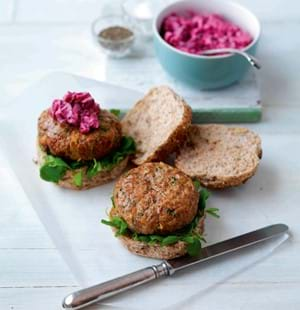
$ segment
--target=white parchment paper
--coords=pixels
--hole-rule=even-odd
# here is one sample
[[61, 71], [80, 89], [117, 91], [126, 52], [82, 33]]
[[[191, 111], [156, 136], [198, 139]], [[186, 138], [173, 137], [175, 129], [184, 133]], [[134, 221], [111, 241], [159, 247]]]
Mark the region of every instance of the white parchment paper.
[[[12, 167], [38, 215], [64, 259], [80, 285], [85, 286], [96, 284], [150, 265], [159, 261], [140, 257], [133, 255], [123, 248], [107, 226], [100, 224], [100, 220], [107, 217], [106, 212], [111, 206], [112, 183], [87, 191], [70, 191], [40, 180], [38, 170], [32, 160], [35, 155], [36, 131], [37, 118], [41, 111], [49, 106], [54, 98], [59, 98], [67, 91], [90, 91], [103, 108], [119, 108], [133, 104], [140, 97], [139, 93], [62, 73], [56, 73], [50, 75], [26, 91], [7, 107], [6, 111], [1, 114], [0, 130], [1, 144], [5, 151]], [[252, 268], [266, 259], [270, 259], [274, 251], [288, 236], [282, 238], [215, 260], [176, 274], [172, 277], [136, 289], [134, 293], [127, 293], [107, 301], [106, 304], [129, 309], [183, 309], [187, 305], [191, 305], [209, 291], [216, 290], [220, 284], [230, 281], [240, 274]], [[270, 190], [272, 182], [267, 174], [269, 167], [262, 164], [260, 171], [256, 177], [240, 188], [219, 192], [214, 192], [208, 202], [210, 207], [220, 208], [221, 218], [217, 220], [208, 218], [206, 222], [206, 231], [208, 244], [220, 241], [273, 223], [257, 206], [258, 202], [266, 200], [268, 193], [261, 191], [264, 186]], [[267, 141], [269, 149], [277, 145], [272, 141]]]

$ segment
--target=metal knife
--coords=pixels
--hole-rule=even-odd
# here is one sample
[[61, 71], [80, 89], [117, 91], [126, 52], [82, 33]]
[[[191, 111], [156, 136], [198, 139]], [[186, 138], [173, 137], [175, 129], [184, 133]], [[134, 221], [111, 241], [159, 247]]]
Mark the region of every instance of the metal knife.
[[164, 260], [161, 264], [150, 266], [132, 273], [120, 277], [94, 286], [77, 291], [65, 297], [62, 305], [64, 309], [77, 309], [85, 307], [117, 294], [133, 288], [140, 285], [165, 276], [170, 276], [180, 270], [205, 261], [255, 244], [281, 235], [288, 232], [288, 226], [284, 224], [277, 224], [269, 226], [217, 243], [201, 249], [201, 253], [196, 257], [185, 256], [183, 257], [170, 260]]

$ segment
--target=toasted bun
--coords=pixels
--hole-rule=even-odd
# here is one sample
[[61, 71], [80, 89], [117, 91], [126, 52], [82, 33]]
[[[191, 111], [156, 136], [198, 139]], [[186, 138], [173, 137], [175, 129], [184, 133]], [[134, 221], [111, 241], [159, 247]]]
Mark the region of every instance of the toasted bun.
[[132, 136], [137, 144], [137, 152], [133, 160], [135, 164], [139, 165], [146, 162], [163, 160], [171, 153], [175, 151], [184, 141], [186, 137], [187, 130], [191, 123], [192, 114], [191, 109], [184, 100], [168, 87], [164, 86], [152, 88], [144, 98], [137, 102], [133, 108], [127, 113], [121, 122], [124, 135]]
[[[116, 178], [123, 172], [127, 165], [128, 161], [128, 157], [127, 157], [122, 161], [110, 171], [106, 171], [100, 172], [92, 178], [88, 178], [86, 174], [87, 168], [83, 167], [79, 169], [69, 170], [65, 173], [64, 177], [57, 183], [60, 186], [68, 189], [77, 190], [84, 190], [92, 188], [107, 183]], [[82, 186], [79, 187], [75, 185], [73, 179], [76, 174], [82, 170], [83, 175], [82, 180]], [[38, 162], [39, 166], [43, 165], [45, 157], [47, 154], [38, 147]]]
[[175, 161], [175, 166], [190, 176], [198, 179], [203, 186], [214, 189], [220, 189], [239, 185], [246, 182], [249, 178], [255, 174], [262, 154], [261, 141], [260, 137], [253, 132], [245, 128], [237, 127], [229, 127], [222, 125], [210, 124], [212, 125], [194, 125], [190, 126], [188, 143], [185, 147], [181, 149]]
[[[137, 241], [127, 236], [119, 236], [119, 238], [126, 248], [131, 252], [138, 255], [152, 258], [161, 259], [172, 259], [178, 257], [184, 256], [187, 252], [187, 245], [184, 241], [180, 241], [174, 244], [165, 246], [157, 245], [150, 245], [146, 243], [141, 241]], [[204, 230], [204, 225], [205, 215], [199, 221], [197, 226], [195, 229], [199, 234], [203, 234]]]

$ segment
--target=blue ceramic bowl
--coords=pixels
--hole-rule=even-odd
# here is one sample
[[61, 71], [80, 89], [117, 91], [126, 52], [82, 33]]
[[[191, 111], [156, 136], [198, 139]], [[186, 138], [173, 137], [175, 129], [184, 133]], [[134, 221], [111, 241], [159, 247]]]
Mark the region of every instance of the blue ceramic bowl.
[[253, 36], [253, 41], [243, 50], [253, 55], [255, 55], [260, 35], [260, 25], [258, 20], [255, 15], [245, 8], [236, 3], [220, 0], [185, 0], [173, 3], [164, 8], [156, 17], [153, 24], [154, 36], [154, 45], [157, 56], [163, 68], [173, 77], [200, 89], [215, 89], [228, 86], [242, 79], [250, 67], [249, 63], [241, 55], [233, 55], [203, 56], [190, 54], [179, 50], [173, 47], [163, 40], [160, 34], [160, 28], [165, 17], [174, 12], [179, 13], [187, 10], [191, 10], [208, 13], [218, 13], [239, 26], [244, 30], [248, 31]]

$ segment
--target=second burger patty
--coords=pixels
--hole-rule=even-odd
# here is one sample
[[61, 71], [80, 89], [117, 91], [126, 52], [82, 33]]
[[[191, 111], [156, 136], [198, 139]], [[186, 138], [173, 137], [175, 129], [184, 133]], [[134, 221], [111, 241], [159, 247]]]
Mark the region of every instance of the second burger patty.
[[38, 139], [40, 147], [45, 151], [57, 156], [74, 160], [89, 160], [98, 159], [107, 155], [113, 150], [117, 148], [120, 144], [122, 133], [121, 125], [117, 117], [106, 110], [101, 110], [99, 117], [100, 123], [100, 127], [87, 134], [80, 133], [79, 129], [68, 124], [62, 124], [54, 120], [49, 113], [48, 110], [44, 110], [40, 116], [38, 122]]
[[117, 182], [113, 192], [114, 206], [111, 213], [112, 216], [116, 215], [121, 217], [125, 220], [132, 231], [143, 234], [164, 234], [171, 233], [182, 228], [191, 222], [197, 213], [198, 207], [199, 194], [196, 190], [192, 180], [181, 171], [164, 163], [147, 163], [133, 169], [121, 176]]

